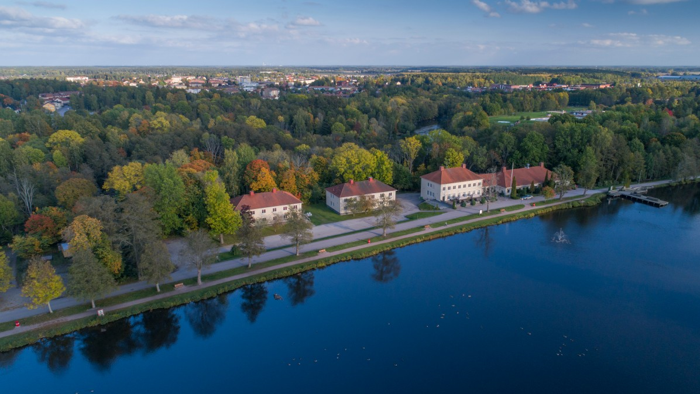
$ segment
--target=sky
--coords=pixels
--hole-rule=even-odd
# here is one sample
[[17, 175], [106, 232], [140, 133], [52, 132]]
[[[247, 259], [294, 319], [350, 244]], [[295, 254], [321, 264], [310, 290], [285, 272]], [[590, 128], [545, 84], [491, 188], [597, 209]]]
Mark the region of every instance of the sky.
[[359, 0], [347, 1], [313, 0], [200, 0], [196, 1], [170, 0], [89, 0], [23, 1], [0, 0], [0, 66], [136, 66], [140, 65], [245, 66], [383, 66], [568, 66], [700, 66], [700, 0]]

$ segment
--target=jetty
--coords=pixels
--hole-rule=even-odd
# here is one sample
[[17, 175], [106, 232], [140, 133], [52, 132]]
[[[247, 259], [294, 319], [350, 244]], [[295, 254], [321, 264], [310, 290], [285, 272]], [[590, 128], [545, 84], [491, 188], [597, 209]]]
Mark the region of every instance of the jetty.
[[641, 203], [653, 206], [659, 208], [664, 207], [669, 204], [668, 202], [654, 197], [646, 196], [647, 190], [646, 188], [634, 188], [628, 189], [612, 190], [608, 191], [608, 197], [613, 198], [624, 198], [632, 201]]

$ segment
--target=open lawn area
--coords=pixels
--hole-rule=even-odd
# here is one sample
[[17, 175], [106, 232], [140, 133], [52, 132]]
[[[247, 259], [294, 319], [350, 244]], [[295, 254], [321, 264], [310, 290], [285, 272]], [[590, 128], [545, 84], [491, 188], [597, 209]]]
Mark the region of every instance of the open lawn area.
[[335, 222], [372, 216], [372, 213], [353, 215], [340, 215], [331, 209], [326, 205], [322, 203], [318, 203], [316, 204], [309, 204], [304, 207], [304, 211], [313, 213], [309, 220], [316, 226]]
[[[543, 111], [536, 112], [518, 112], [514, 114], [510, 115], [502, 115], [489, 117], [491, 124], [497, 123], [500, 121], [504, 121], [513, 123], [519, 121], [522, 117], [526, 119], [529, 117], [531, 118], [543, 118], [547, 116], [551, 112]], [[575, 111], [579, 111], [587, 109], [583, 107], [568, 107], [564, 109], [567, 112]]]

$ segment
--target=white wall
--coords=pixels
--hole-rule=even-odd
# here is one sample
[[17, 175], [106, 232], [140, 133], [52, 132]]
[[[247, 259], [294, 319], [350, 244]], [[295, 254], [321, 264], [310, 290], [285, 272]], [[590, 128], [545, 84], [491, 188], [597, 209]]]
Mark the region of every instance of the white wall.
[[425, 200], [432, 200], [447, 201], [455, 199], [480, 198], [483, 193], [483, 181], [479, 179], [470, 181], [447, 184], [437, 184], [422, 178], [421, 181], [421, 197]]
[[280, 216], [282, 218], [291, 210], [295, 209], [302, 210], [302, 204], [300, 203], [298, 204], [284, 205], [273, 207], [259, 208], [251, 211], [255, 220], [265, 220], [268, 222], [272, 222], [276, 216]]
[[[360, 196], [344, 197], [340, 198], [327, 191], [326, 192], [326, 204], [332, 209], [342, 215], [350, 214], [351, 212], [346, 209], [347, 199], [360, 198]], [[396, 191], [390, 191], [388, 192], [384, 192], [364, 195], [368, 198], [378, 203], [382, 197], [386, 197], [389, 200], [396, 200]]]

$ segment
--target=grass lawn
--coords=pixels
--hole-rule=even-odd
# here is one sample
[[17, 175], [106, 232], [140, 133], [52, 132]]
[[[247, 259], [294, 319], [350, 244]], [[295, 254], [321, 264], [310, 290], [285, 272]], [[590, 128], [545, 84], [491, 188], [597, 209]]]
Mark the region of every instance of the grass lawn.
[[322, 203], [315, 204], [305, 205], [304, 210], [312, 213], [310, 220], [315, 226], [331, 223], [347, 220], [372, 216], [372, 213], [353, 215], [340, 215], [331, 209], [326, 205]]
[[520, 120], [521, 116], [527, 119], [527, 117], [534, 118], [541, 118], [546, 117], [549, 113], [545, 111], [539, 112], [519, 112], [513, 115], [502, 115], [490, 117], [489, 119], [491, 123], [496, 123], [500, 121], [516, 122]]
[[421, 202], [418, 207], [422, 211], [435, 211], [440, 210], [439, 206], [437, 205], [433, 205], [427, 202]]
[[443, 212], [437, 211], [426, 211], [422, 212], [418, 212], [411, 214], [405, 216], [410, 220], [414, 220], [431, 217], [443, 214]]

